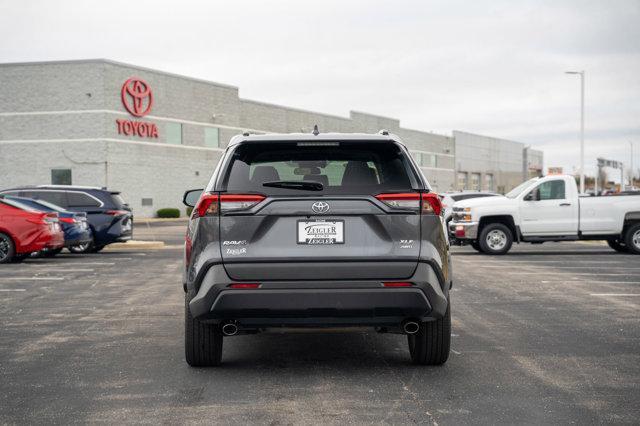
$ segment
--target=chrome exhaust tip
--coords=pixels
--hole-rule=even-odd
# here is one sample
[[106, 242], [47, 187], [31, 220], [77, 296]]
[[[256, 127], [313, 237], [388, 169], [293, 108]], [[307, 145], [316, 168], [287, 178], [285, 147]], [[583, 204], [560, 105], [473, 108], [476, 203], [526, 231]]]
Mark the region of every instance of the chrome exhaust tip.
[[405, 333], [410, 335], [415, 334], [419, 331], [420, 327], [420, 326], [417, 322], [413, 321], [405, 321], [403, 325], [403, 330]]
[[238, 328], [236, 324], [231, 322], [224, 324], [221, 329], [223, 334], [226, 336], [232, 336], [238, 333]]

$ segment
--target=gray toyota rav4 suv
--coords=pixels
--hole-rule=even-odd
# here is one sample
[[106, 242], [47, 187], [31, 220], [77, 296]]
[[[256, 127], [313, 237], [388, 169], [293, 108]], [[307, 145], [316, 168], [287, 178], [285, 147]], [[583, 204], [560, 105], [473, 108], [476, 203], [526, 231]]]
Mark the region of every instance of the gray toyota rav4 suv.
[[183, 202], [193, 208], [186, 235], [184, 280], [185, 300], [185, 341], [186, 361], [192, 366], [212, 366], [221, 364], [224, 337], [244, 333], [255, 333], [271, 327], [321, 327], [370, 326], [381, 332], [407, 334], [410, 357], [416, 364], [437, 365], [445, 363], [449, 355], [451, 319], [449, 293], [452, 283], [449, 247], [441, 215], [440, 201], [398, 137], [382, 131], [378, 134], [281, 134], [236, 136], [231, 140], [206, 189], [186, 191]]

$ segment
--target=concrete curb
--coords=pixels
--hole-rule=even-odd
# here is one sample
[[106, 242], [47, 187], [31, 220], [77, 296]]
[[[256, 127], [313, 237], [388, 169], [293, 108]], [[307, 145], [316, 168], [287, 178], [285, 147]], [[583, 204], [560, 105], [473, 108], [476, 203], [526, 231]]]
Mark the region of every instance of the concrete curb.
[[189, 219], [188, 217], [172, 218], [135, 218], [134, 216], [134, 223], [138, 224], [145, 223], [156, 223], [169, 222], [167, 223], [175, 222], [179, 223], [182, 222], [186, 223]]
[[106, 251], [122, 249], [161, 249], [165, 247], [165, 243], [161, 241], [144, 241], [133, 240], [123, 243], [116, 243], [106, 246], [104, 250]]

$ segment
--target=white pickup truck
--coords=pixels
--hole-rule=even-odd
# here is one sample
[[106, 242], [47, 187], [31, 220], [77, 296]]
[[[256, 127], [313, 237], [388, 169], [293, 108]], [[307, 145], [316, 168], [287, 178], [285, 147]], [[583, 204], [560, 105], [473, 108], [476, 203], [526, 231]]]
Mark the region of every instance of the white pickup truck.
[[471, 244], [476, 250], [488, 254], [499, 255], [507, 253], [514, 242], [542, 243], [549, 241], [592, 240], [606, 240], [612, 249], [621, 252], [640, 254], [640, 195], [603, 196], [599, 197], [579, 196], [576, 183], [572, 176], [562, 175], [554, 175], [528, 180], [503, 196], [473, 199], [456, 202], [453, 207], [453, 218], [449, 225], [449, 231], [452, 241], [462, 244]]

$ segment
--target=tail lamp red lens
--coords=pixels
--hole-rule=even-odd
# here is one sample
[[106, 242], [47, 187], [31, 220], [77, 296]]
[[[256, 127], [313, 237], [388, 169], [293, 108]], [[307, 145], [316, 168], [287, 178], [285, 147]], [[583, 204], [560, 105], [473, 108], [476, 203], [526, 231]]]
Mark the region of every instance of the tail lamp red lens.
[[58, 213], [35, 213], [31, 219], [26, 219], [29, 221], [36, 224], [46, 224], [55, 223], [59, 222], [59, 218]]
[[238, 194], [224, 194], [220, 195], [216, 194], [203, 194], [194, 210], [194, 214], [197, 217], [211, 216], [216, 215], [221, 212], [225, 212], [248, 209], [249, 208], [264, 200], [266, 196], [260, 195], [256, 195], [250, 194], [246, 195]]
[[130, 212], [123, 210], [109, 210], [105, 212], [105, 214], [113, 216], [122, 216], [127, 214]]
[[78, 223], [77, 222], [75, 219], [71, 218], [59, 218], [59, 221], [62, 222], [70, 224]]
[[261, 284], [257, 283], [233, 283], [228, 286], [229, 288], [240, 289], [252, 289], [259, 288]]
[[409, 287], [413, 286], [413, 283], [409, 282], [383, 282], [383, 286], [386, 287]]
[[440, 199], [436, 193], [415, 193], [396, 193], [380, 194], [376, 196], [377, 199], [383, 202], [390, 207], [396, 209], [405, 209], [420, 210], [422, 214], [429, 214], [440, 215], [442, 208], [442, 204]]

